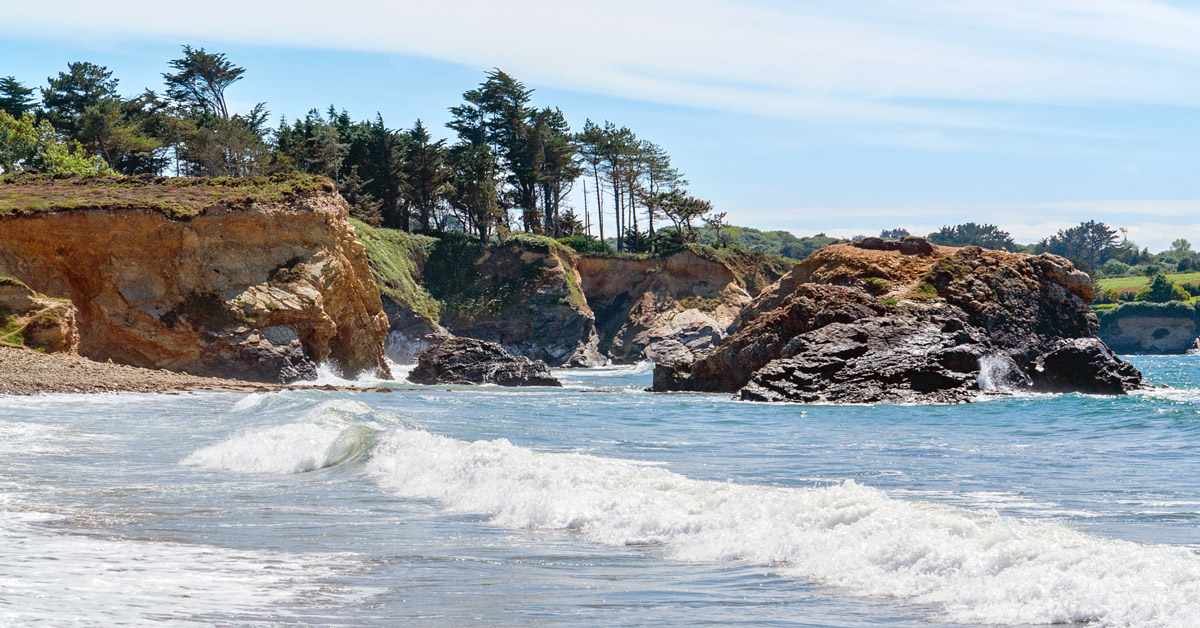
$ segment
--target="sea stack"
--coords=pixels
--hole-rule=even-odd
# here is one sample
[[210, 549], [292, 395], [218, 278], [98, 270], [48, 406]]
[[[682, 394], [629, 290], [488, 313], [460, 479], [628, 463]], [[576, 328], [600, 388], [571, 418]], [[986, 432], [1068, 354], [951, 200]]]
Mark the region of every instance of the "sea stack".
[[937, 246], [917, 237], [896, 241], [868, 237], [856, 243], [828, 246], [810, 256], [744, 308], [733, 326], [734, 332], [701, 361], [655, 368], [654, 390], [730, 392], [745, 400], [845, 403], [959, 403], [979, 398], [981, 362], [1002, 363], [1001, 383], [985, 376], [986, 384], [1037, 391], [1120, 394], [1141, 386], [1141, 374], [1096, 338], [1097, 320], [1087, 303], [1095, 297], [1089, 278], [1065, 259], [1054, 255], [1030, 255], [978, 248]]

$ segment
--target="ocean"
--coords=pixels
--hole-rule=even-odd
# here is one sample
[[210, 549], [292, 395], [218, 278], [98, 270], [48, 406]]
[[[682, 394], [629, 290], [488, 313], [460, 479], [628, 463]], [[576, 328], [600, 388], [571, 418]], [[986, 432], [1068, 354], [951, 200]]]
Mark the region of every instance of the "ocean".
[[1157, 388], [1125, 397], [1024, 395], [955, 406], [770, 405], [736, 402], [723, 395], [650, 394], [650, 365], [557, 371], [565, 389], [446, 388], [384, 382], [394, 393], [295, 391], [277, 393], [0, 397], [0, 626], [752, 626], [905, 627], [1067, 625], [1147, 627], [1200, 626], [1200, 357], [1130, 357]]

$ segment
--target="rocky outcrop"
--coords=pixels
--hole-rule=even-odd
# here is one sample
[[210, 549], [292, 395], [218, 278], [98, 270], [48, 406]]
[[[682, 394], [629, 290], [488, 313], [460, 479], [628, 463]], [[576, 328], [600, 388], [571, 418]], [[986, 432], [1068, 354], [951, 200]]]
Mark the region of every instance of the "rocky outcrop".
[[14, 347], [26, 347], [47, 353], [66, 352], [75, 352], [79, 344], [79, 337], [75, 321], [75, 308], [68, 300], [48, 298], [37, 293], [18, 280], [8, 277], [0, 277], [0, 345]]
[[[328, 361], [348, 377], [364, 371], [388, 372], [382, 353], [387, 322], [363, 252], [348, 221], [348, 206], [325, 179], [306, 177], [234, 180], [160, 180], [144, 177], [93, 181], [52, 179], [21, 183], [7, 189], [9, 211], [0, 215], [0, 274], [16, 277], [43, 294], [69, 299], [78, 310], [79, 353], [94, 360], [255, 381], [285, 381], [314, 376], [316, 364]], [[12, 209], [22, 193], [42, 204]]]
[[1100, 321], [1099, 337], [1114, 351], [1130, 354], [1182, 354], [1195, 349], [1200, 331], [1197, 310], [1189, 304], [1180, 302], [1165, 303], [1125, 303], [1114, 308], [1098, 311], [1098, 317]]
[[[1067, 260], [1051, 255], [1032, 256], [980, 249], [940, 247], [916, 238], [898, 242], [868, 239], [858, 245], [835, 245], [816, 252], [745, 308], [734, 325], [736, 331], [705, 358], [693, 364], [656, 368], [654, 389], [735, 392], [745, 400], [857, 403], [886, 402], [957, 402], [975, 399], [981, 392], [981, 364], [994, 359], [1012, 367], [1011, 385], [1039, 390], [1119, 393], [1140, 386], [1140, 375], [1095, 338], [1097, 322], [1086, 302], [1094, 297], [1087, 276], [1075, 270]], [[983, 377], [987, 388], [996, 378]]]
[[738, 314], [762, 288], [778, 279], [792, 265], [784, 260], [742, 252], [696, 247], [662, 258], [641, 259], [584, 256], [577, 263], [584, 293], [596, 316], [600, 350], [617, 363], [631, 363], [648, 359], [662, 365], [704, 358], [727, 334]]
[[498, 343], [512, 353], [543, 361], [553, 366], [593, 366], [603, 364], [607, 361], [598, 351], [595, 317], [580, 287], [580, 277], [575, 265], [578, 257], [572, 250], [547, 237], [523, 235], [510, 237], [495, 245], [484, 246], [463, 237], [448, 235], [436, 244], [422, 273], [422, 283], [442, 304], [440, 324], [453, 334]]
[[552, 376], [546, 364], [523, 356], [514, 356], [497, 344], [476, 339], [453, 337], [425, 351], [419, 356], [417, 365], [407, 377], [411, 382], [427, 385], [494, 384], [502, 386], [561, 386], [560, 382]]

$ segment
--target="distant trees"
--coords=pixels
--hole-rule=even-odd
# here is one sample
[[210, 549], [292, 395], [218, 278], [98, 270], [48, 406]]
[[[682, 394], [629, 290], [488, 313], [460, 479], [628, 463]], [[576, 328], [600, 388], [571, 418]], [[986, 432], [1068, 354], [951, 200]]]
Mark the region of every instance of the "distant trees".
[[1038, 251], [1053, 253], [1070, 259], [1085, 270], [1090, 270], [1099, 266], [1117, 250], [1119, 242], [1118, 231], [1105, 224], [1092, 220], [1068, 229], [1058, 231], [1055, 235], [1043, 239], [1038, 245]]
[[899, 239], [911, 235], [908, 230], [901, 228], [897, 228], [893, 229], [885, 229], [881, 231], [880, 236], [881, 238], [890, 239]]
[[952, 226], [943, 226], [939, 231], [929, 234], [927, 238], [931, 243], [949, 246], [978, 246], [984, 248], [1014, 250], [1017, 246], [1010, 233], [990, 224], [980, 224], [970, 222]]

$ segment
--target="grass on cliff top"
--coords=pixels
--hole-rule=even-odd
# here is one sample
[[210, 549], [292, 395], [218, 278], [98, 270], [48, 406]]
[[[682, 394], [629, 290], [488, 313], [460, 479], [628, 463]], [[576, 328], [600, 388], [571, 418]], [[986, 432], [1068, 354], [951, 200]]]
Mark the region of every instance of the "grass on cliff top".
[[367, 250], [368, 261], [374, 279], [380, 291], [402, 305], [407, 305], [423, 317], [435, 324], [439, 321], [441, 305], [418, 281], [422, 268], [438, 240], [432, 237], [407, 233], [399, 230], [373, 227], [352, 217], [351, 221], [359, 240]]
[[334, 186], [327, 178], [294, 173], [273, 175], [268, 177], [175, 178], [146, 175], [119, 177], [38, 174], [12, 174], [0, 176], [0, 215], [100, 209], [109, 210], [149, 209], [160, 212], [172, 219], [189, 219], [215, 207], [235, 207], [258, 202], [278, 202], [322, 192], [334, 192]]
[[[1119, 292], [1135, 292], [1149, 285], [1151, 278], [1144, 276], [1132, 276], [1128, 277], [1115, 277], [1096, 280], [1095, 285], [1098, 292], [1102, 292], [1109, 289]], [[1177, 286], [1186, 283], [1200, 283], [1200, 272], [1193, 272], [1189, 273], [1171, 273], [1165, 275], [1166, 279]]]

